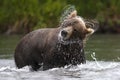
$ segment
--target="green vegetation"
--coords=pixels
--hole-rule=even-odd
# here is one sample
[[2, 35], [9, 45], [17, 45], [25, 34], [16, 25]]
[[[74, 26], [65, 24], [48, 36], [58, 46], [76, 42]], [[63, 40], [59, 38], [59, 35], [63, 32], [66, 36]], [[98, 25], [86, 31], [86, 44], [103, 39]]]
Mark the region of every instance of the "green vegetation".
[[32, 30], [35, 29], [46, 27], [57, 27], [58, 23], [59, 25], [59, 20], [62, 12], [64, 8], [65, 7], [70, 4], [75, 5], [76, 9], [78, 10], [78, 14], [82, 16], [82, 17], [89, 18], [97, 19], [100, 23], [100, 29], [97, 31], [102, 32], [116, 32], [120, 33], [120, 10], [119, 6], [120, 4], [120, 0], [1, 0], [0, 3], [0, 33], [4, 33], [8, 34], [15, 33], [27, 33]]

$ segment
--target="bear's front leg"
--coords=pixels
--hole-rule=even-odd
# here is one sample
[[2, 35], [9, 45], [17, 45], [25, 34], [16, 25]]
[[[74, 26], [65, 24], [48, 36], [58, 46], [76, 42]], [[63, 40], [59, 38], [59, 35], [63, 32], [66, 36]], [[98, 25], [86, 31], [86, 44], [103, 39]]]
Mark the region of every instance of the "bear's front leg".
[[52, 56], [48, 55], [47, 57], [47, 54], [44, 58], [43, 63], [43, 70], [47, 70], [54, 67], [54, 62], [52, 58]]
[[54, 64], [50, 63], [52, 62], [46, 61], [44, 62], [43, 63], [43, 70], [47, 70], [53, 68], [54, 68]]

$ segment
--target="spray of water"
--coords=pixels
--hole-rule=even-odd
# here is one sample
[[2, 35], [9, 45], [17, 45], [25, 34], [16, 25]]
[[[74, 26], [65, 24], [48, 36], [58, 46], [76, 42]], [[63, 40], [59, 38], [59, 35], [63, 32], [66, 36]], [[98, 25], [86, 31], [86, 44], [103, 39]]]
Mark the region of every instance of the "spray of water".
[[93, 57], [93, 61], [94, 59], [98, 67], [102, 68], [104, 67], [100, 65], [97, 61], [96, 56], [95, 58], [95, 53], [94, 51], [93, 54], [91, 54], [92, 59]]
[[103, 66], [99, 64], [101, 63], [98, 63], [96, 56], [95, 58], [95, 53], [94, 51], [92, 55], [91, 53], [91, 56], [99, 68], [103, 69], [107, 69], [116, 67], [117, 65], [115, 63], [111, 63], [107, 66]]
[[60, 18], [60, 22], [62, 23], [71, 13], [72, 12], [77, 9], [74, 8], [76, 7], [72, 5], [70, 5], [66, 6], [63, 10], [63, 12]]

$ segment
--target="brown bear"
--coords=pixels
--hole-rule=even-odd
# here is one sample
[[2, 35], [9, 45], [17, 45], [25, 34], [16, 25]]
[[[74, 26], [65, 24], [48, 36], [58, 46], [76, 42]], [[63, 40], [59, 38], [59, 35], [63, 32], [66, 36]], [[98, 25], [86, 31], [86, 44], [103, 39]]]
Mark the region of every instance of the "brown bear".
[[87, 37], [94, 32], [96, 28], [95, 28], [97, 23], [93, 21], [90, 22], [90, 21], [82, 19], [80, 16], [77, 16], [77, 12], [75, 9], [61, 24], [60, 22], [60, 26], [57, 28], [48, 28], [40, 29], [33, 31], [29, 33], [21, 39], [21, 40], [17, 46], [15, 50], [14, 59], [15, 57], [15, 63], [18, 68], [21, 68], [25, 66], [31, 66], [32, 69], [36, 71], [37, 70], [41, 67], [41, 65], [43, 66], [43, 70], [45, 70], [56, 67], [62, 67], [66, 65], [72, 64], [73, 65], [82, 64], [80, 63], [85, 63], [84, 45], [84, 43]]

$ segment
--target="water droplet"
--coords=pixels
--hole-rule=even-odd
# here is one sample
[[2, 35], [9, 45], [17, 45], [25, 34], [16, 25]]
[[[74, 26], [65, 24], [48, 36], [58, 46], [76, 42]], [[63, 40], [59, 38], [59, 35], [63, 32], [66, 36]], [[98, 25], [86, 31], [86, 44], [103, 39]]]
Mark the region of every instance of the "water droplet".
[[77, 9], [75, 9], [75, 6], [71, 5], [69, 5], [64, 8], [64, 12], [62, 14], [60, 18], [60, 22], [62, 23], [71, 13], [72, 12]]

